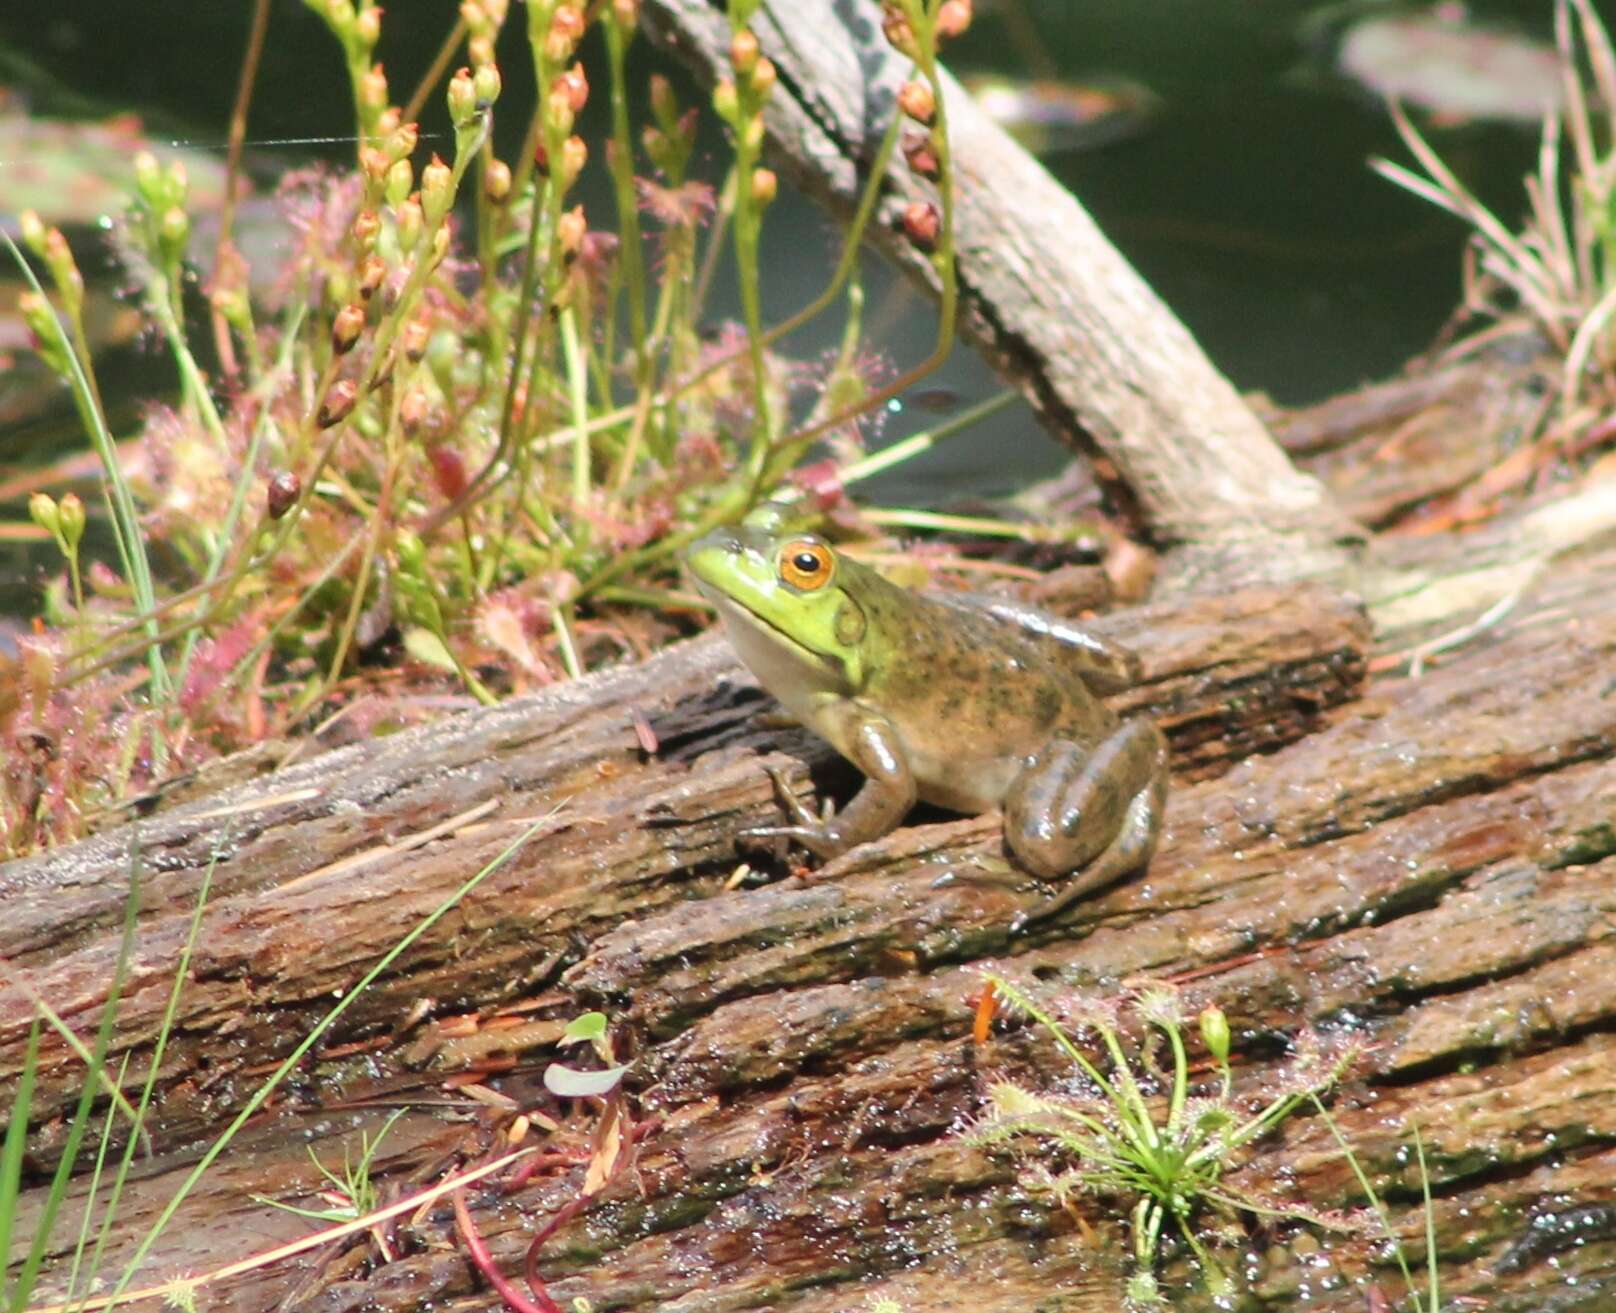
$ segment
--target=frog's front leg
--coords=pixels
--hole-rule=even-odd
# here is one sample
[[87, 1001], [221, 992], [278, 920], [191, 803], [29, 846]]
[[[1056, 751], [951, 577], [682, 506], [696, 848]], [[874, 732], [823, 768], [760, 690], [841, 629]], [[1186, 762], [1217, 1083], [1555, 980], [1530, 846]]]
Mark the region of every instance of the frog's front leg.
[[818, 819], [786, 790], [787, 805], [796, 825], [755, 827], [742, 831], [739, 837], [751, 839], [787, 838], [825, 860], [862, 843], [881, 837], [897, 827], [916, 802], [918, 789], [896, 731], [889, 721], [850, 704], [843, 717], [836, 743], [867, 778], [857, 795], [838, 815]]
[[1005, 801], [1005, 836], [1014, 854], [1027, 870], [1045, 879], [1067, 878], [1061, 892], [1021, 914], [1012, 925], [1012, 931], [1059, 913], [1077, 899], [1148, 863], [1159, 837], [1167, 790], [1167, 747], [1159, 728], [1146, 719], [1126, 721], [1091, 754], [1061, 739], [1050, 743], [1015, 781]]

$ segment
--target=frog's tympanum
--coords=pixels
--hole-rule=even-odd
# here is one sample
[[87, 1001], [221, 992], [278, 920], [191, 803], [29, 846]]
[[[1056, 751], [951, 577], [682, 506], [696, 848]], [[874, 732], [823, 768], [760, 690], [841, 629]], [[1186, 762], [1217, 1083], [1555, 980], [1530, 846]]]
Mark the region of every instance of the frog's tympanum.
[[868, 782], [839, 815], [821, 820], [788, 793], [784, 800], [795, 824], [751, 830], [752, 837], [783, 836], [826, 858], [896, 828], [918, 799], [967, 814], [1003, 807], [1006, 843], [1021, 866], [1043, 880], [1070, 877], [1061, 892], [1021, 920], [1040, 918], [1146, 864], [1158, 840], [1167, 789], [1166, 744], [1148, 719], [1121, 721], [1098, 698], [1133, 684], [1139, 663], [1132, 653], [1057, 619], [1007, 601], [911, 592], [840, 552], [819, 536], [792, 531], [775, 507], [763, 507], [740, 526], [714, 531], [693, 545], [686, 559], [699, 588], [715, 605], [741, 658], [788, 712], [824, 738], [863, 772]]

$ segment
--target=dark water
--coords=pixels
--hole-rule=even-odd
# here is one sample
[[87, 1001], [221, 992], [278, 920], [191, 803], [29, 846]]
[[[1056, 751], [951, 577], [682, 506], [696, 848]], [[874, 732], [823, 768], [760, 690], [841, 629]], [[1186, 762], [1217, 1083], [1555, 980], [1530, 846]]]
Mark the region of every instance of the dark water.
[[[1021, 0], [1021, 16], [1055, 71], [1065, 77], [1123, 76], [1144, 82], [1161, 100], [1160, 114], [1132, 138], [1048, 161], [1238, 386], [1298, 404], [1390, 372], [1429, 342], [1457, 299], [1462, 227], [1371, 174], [1365, 161], [1373, 153], [1403, 157], [1383, 110], [1364, 95], [1312, 72], [1297, 29], [1310, 8], [1291, 0]], [[45, 6], [0, 3], [0, 49], [107, 111], [134, 108], [162, 135], [222, 144], [251, 5], [190, 0], [72, 0]], [[346, 81], [334, 40], [299, 0], [277, 0], [250, 128], [256, 165], [265, 175], [320, 154], [347, 159], [352, 148], [262, 145], [277, 138], [339, 135], [352, 129]], [[1053, 469], [1062, 457], [1024, 412], [1014, 409], [880, 488], [885, 497], [922, 500], [986, 491]], [[812, 295], [829, 266], [837, 236], [810, 206], [782, 201], [770, 213], [767, 303], [782, 313]], [[1530, 167], [1535, 135], [1509, 126], [1475, 125], [1439, 139], [1466, 178], [1508, 218], [1519, 212], [1519, 177]], [[447, 28], [452, 6], [439, 0], [397, 0], [388, 6], [380, 52], [398, 100], [413, 86]], [[898, 363], [916, 360], [928, 350], [933, 322], [928, 306], [877, 273], [871, 276], [869, 317]], [[955, 71], [1029, 72], [1002, 16], [981, 0], [977, 24], [951, 53]], [[501, 55], [508, 107], [528, 104], [520, 6], [514, 6]], [[993, 391], [993, 379], [979, 363], [958, 353], [941, 384], [965, 403]], [[1539, 0], [1474, 6], [1479, 17], [1515, 21], [1543, 32], [1550, 8]], [[888, 438], [934, 421], [935, 414], [913, 411], [890, 418]], [[593, 211], [610, 214], [602, 170], [595, 168]], [[816, 344], [828, 346], [840, 330], [833, 316]], [[167, 387], [166, 363], [158, 360], [152, 386]], [[54, 95], [35, 86], [35, 106], [48, 109]], [[659, 63], [641, 49], [639, 77]], [[446, 127], [435, 103], [426, 130]], [[603, 70], [591, 112], [605, 105]], [[514, 132], [521, 113], [506, 111], [506, 127]]]

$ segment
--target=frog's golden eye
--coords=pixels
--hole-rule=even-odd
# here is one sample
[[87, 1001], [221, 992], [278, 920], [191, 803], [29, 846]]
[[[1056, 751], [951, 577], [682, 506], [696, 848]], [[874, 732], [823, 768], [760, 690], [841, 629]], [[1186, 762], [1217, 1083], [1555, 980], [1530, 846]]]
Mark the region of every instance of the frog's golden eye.
[[830, 579], [832, 572], [832, 557], [828, 547], [812, 540], [800, 539], [787, 543], [780, 552], [778, 568], [781, 579], [786, 583], [800, 590], [813, 591], [823, 587]]

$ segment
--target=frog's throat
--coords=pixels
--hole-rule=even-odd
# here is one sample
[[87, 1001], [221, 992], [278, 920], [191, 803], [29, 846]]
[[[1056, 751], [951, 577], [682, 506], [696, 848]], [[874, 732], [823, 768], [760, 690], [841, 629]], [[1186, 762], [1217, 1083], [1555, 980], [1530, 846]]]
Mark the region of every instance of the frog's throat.
[[760, 614], [738, 603], [733, 599], [715, 591], [708, 594], [719, 615], [730, 629], [733, 643], [745, 663], [767, 688], [773, 683], [770, 677], [784, 662], [795, 661], [810, 668], [826, 681], [839, 685], [849, 684], [851, 674], [843, 657], [811, 649]]

